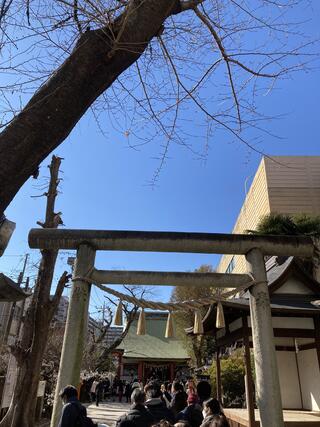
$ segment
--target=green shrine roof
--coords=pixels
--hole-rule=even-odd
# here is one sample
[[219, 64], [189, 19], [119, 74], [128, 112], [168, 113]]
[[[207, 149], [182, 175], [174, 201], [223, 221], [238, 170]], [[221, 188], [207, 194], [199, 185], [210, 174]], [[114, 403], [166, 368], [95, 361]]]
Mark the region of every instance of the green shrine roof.
[[176, 361], [189, 359], [187, 352], [180, 340], [176, 338], [165, 338], [165, 334], [167, 318], [167, 313], [151, 312], [146, 312], [146, 335], [137, 335], [137, 319], [133, 322], [127, 335], [117, 349], [123, 350], [123, 356], [127, 358], [142, 359], [174, 360]]

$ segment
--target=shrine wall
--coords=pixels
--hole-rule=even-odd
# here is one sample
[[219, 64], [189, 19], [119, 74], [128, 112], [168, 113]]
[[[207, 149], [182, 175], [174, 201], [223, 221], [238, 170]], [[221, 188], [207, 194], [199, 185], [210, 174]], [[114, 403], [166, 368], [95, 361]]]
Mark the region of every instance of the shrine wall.
[[319, 365], [315, 348], [308, 350], [301, 351], [297, 354], [300, 377], [301, 386], [303, 401], [303, 408], [309, 410], [320, 411], [320, 376]]
[[278, 351], [276, 352], [278, 368], [280, 384], [281, 395], [282, 401], [282, 407], [285, 409], [302, 409], [303, 404], [300, 391], [298, 370], [296, 358], [296, 353], [291, 351], [290, 352], [284, 351]]

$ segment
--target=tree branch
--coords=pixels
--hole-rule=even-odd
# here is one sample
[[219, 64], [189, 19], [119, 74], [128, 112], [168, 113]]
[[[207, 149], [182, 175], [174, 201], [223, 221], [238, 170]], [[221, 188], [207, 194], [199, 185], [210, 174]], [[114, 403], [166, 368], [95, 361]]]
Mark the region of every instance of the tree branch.
[[185, 0], [187, 1], [182, 1], [180, 2], [181, 6], [181, 12], [189, 10], [193, 10], [194, 9], [200, 4], [204, 2], [206, 0]]
[[[179, 4], [178, 0], [154, 0], [142, 1], [134, 0], [135, 7], [124, 27], [121, 27], [126, 12], [115, 19], [113, 23], [106, 27], [86, 32], [82, 34], [73, 51], [64, 62], [48, 80], [32, 97], [21, 113], [16, 116], [0, 135], [0, 213], [3, 212], [23, 184], [34, 172], [43, 159], [67, 137], [75, 125], [90, 106], [117, 78], [123, 71], [127, 69], [140, 57], [167, 17], [174, 14]], [[121, 37], [117, 39], [117, 48], [110, 59], [107, 54], [114, 49], [114, 39], [113, 35], [117, 35], [121, 28]]]
[[50, 310], [52, 311], [51, 316], [52, 318], [56, 311], [60, 301], [61, 297], [66, 285], [69, 281], [71, 278], [73, 276], [66, 271], [64, 271], [59, 280], [57, 284], [56, 290], [53, 298], [50, 302]]

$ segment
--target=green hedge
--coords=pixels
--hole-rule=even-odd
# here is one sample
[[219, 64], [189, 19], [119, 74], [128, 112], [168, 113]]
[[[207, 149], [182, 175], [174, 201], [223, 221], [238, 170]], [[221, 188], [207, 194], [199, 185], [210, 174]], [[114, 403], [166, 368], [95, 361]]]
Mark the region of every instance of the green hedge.
[[[245, 371], [243, 351], [241, 348], [231, 353], [233, 354], [220, 360], [223, 403], [225, 407], [245, 407], [245, 385], [244, 381]], [[209, 371], [210, 379], [215, 394], [216, 392], [216, 364], [214, 361]], [[251, 365], [253, 368], [253, 360]]]

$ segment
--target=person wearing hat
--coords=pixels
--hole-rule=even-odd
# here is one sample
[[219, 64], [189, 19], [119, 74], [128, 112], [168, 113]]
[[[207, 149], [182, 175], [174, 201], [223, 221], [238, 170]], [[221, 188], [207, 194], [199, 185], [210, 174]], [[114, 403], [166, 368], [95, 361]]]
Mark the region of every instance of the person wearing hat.
[[90, 427], [95, 425], [91, 419], [87, 417], [86, 408], [79, 402], [77, 389], [73, 385], [68, 385], [61, 390], [60, 395], [64, 404], [62, 411], [61, 416], [58, 427], [77, 427], [79, 424]]
[[203, 417], [201, 407], [198, 403], [198, 398], [196, 394], [189, 394], [187, 401], [188, 406], [180, 412], [178, 414], [176, 418], [176, 422], [183, 421], [187, 421], [190, 425], [192, 427], [199, 427], [203, 421]]

